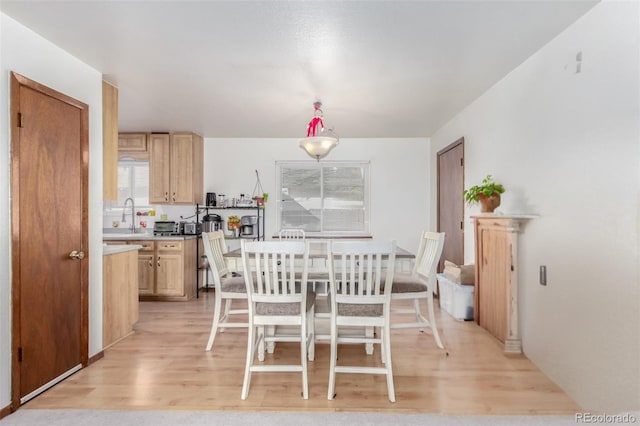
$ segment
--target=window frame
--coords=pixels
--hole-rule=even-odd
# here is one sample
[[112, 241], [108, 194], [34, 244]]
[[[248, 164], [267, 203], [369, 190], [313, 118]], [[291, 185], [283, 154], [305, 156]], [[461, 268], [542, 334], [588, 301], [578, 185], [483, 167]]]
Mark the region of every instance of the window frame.
[[362, 169], [364, 173], [364, 222], [362, 231], [323, 231], [321, 221], [321, 231], [304, 231], [308, 237], [371, 237], [371, 161], [324, 161], [320, 162], [312, 161], [276, 161], [275, 165], [276, 183], [276, 227], [278, 233], [282, 228], [282, 215], [283, 211], [282, 188], [282, 168], [320, 169], [321, 175], [320, 181], [321, 183], [321, 210], [324, 210], [324, 189], [322, 186], [322, 169], [332, 167], [358, 167]]
[[[125, 166], [130, 167], [141, 166], [142, 164], [146, 164], [148, 169], [150, 166], [149, 161], [144, 161], [138, 160], [128, 157], [124, 157], [119, 159], [118, 164], [118, 168]], [[114, 212], [119, 214], [123, 212], [124, 205], [120, 203], [120, 200], [116, 200], [105, 205], [105, 212], [113, 214]], [[136, 202], [134, 197], [130, 193], [130, 195], [134, 200], [136, 210], [140, 208], [149, 208], [152, 206], [148, 203], [144, 204]], [[135, 176], [131, 175], [129, 188], [133, 191], [134, 188], [131, 184], [135, 182]], [[120, 191], [120, 187], [118, 187], [117, 191], [119, 196]], [[147, 200], [150, 198], [147, 194]]]

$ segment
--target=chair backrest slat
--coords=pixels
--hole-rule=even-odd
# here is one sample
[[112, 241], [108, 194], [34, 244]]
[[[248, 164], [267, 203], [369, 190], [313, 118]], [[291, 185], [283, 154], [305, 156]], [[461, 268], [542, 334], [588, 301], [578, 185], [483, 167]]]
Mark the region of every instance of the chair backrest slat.
[[[302, 290], [300, 285], [296, 285], [296, 283], [306, 282], [308, 265], [308, 244], [303, 240], [259, 241], [252, 242], [241, 240], [242, 263], [250, 299], [254, 294], [262, 296], [299, 296], [306, 293], [306, 284]], [[302, 261], [302, 276], [297, 276], [296, 271], [300, 266], [296, 265], [298, 261]]]
[[223, 232], [219, 230], [220, 231], [215, 231], [206, 233], [202, 233], [203, 243], [206, 258], [213, 275], [215, 286], [219, 288], [221, 284], [220, 278], [228, 274], [229, 273], [226, 262], [223, 255], [226, 251], [226, 245]]
[[421, 236], [419, 252], [416, 258], [414, 269], [416, 275], [421, 276], [426, 279], [431, 291], [435, 285], [437, 266], [443, 250], [445, 234], [443, 233], [424, 231]]
[[[328, 257], [332, 293], [339, 297], [355, 298], [353, 303], [364, 303], [356, 301], [357, 298], [368, 298], [385, 295], [390, 297], [394, 271], [396, 247], [395, 242], [386, 243], [368, 242], [349, 242], [335, 241], [329, 244], [330, 251]], [[383, 283], [382, 279], [383, 275], [387, 276]]]

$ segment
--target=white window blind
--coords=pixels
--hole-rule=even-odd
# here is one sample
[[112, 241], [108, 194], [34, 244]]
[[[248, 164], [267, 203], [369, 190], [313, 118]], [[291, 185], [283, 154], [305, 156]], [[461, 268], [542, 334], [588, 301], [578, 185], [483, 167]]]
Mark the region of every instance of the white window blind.
[[326, 162], [321, 163], [313, 162], [278, 162], [276, 166], [278, 181], [278, 202], [279, 210], [278, 225], [279, 229], [288, 228], [302, 229], [307, 233], [356, 235], [367, 235], [369, 231], [369, 162]]

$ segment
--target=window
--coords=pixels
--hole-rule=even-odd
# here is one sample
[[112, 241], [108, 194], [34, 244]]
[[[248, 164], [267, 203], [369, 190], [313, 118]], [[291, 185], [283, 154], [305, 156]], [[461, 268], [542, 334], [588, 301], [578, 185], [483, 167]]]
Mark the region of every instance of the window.
[[120, 160], [118, 164], [118, 206], [123, 206], [126, 199], [130, 197], [133, 198], [136, 207], [149, 205], [149, 163], [144, 161]]
[[358, 235], [369, 235], [369, 162], [277, 162], [276, 166], [278, 193], [278, 229], [293, 228], [302, 229], [307, 233]]

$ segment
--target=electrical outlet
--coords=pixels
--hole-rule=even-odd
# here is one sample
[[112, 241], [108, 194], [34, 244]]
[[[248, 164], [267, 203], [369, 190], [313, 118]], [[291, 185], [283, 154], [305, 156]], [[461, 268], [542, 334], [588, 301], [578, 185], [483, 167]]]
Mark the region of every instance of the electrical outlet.
[[547, 269], [545, 265], [541, 265], [540, 267], [539, 274], [539, 279], [540, 285], [546, 286], [547, 284]]

